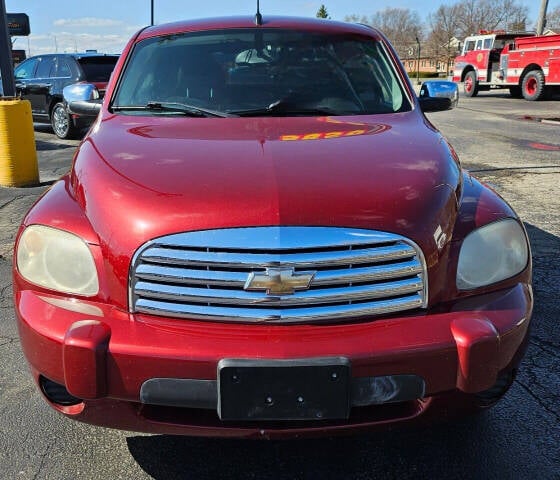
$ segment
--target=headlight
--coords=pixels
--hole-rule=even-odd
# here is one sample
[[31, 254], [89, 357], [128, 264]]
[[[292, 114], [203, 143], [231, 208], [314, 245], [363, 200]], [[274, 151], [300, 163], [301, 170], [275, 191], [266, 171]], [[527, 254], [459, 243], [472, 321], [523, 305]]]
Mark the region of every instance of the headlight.
[[17, 268], [21, 275], [30, 282], [43, 287], [61, 292], [88, 296], [92, 296], [98, 293], [98, 279], [93, 257], [88, 246], [80, 237], [67, 232], [46, 226], [35, 225], [27, 228], [22, 234], [18, 245], [17, 256]]
[[470, 233], [463, 242], [459, 256], [456, 283], [459, 290], [468, 290], [495, 283], [513, 276], [519, 273], [527, 266], [529, 251], [525, 234], [521, 226], [513, 219], [505, 219], [484, 226]]

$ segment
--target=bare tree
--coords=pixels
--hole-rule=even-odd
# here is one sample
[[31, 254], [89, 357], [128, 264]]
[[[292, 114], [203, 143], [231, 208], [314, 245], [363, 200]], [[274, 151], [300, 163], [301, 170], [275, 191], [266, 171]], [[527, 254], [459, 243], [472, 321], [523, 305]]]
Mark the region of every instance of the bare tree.
[[508, 30], [513, 26], [517, 29], [524, 27], [527, 21], [528, 12], [528, 8], [517, 0], [463, 0], [456, 4], [458, 11], [457, 21], [458, 25], [458, 36], [462, 38], [482, 30], [492, 30], [501, 29]]
[[370, 24], [370, 22], [367, 16], [366, 15], [362, 15], [352, 14], [353, 15], [349, 15], [345, 16], [345, 22], [364, 24]]
[[459, 32], [459, 20], [460, 7], [457, 5], [441, 5], [435, 13], [429, 15], [428, 20], [428, 24], [431, 30], [426, 41], [426, 49], [428, 53], [439, 61], [445, 62], [447, 76], [449, 73], [449, 63], [457, 55], [457, 44]]
[[557, 5], [551, 12], [547, 13], [546, 18], [546, 28], [550, 29], [557, 33], [560, 33], [560, 5]]
[[422, 38], [422, 23], [417, 12], [408, 9], [388, 7], [372, 15], [369, 19], [364, 16], [352, 15], [345, 18], [346, 21], [368, 24], [380, 29], [389, 39], [401, 57], [405, 56], [408, 49], [412, 46], [416, 44], [416, 38]]

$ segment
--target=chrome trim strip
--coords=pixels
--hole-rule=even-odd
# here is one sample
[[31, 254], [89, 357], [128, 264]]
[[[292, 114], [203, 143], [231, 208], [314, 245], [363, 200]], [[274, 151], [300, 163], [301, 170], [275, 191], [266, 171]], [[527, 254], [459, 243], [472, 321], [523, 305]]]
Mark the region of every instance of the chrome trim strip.
[[[247, 272], [241, 272], [200, 270], [177, 267], [171, 267], [154, 264], [140, 264], [136, 270], [136, 278], [147, 281], [159, 281], [171, 283], [182, 283], [239, 287], [243, 287], [247, 280]], [[363, 282], [381, 279], [388, 279], [414, 275], [422, 273], [422, 266], [418, 260], [410, 260], [401, 263], [354, 268], [346, 270], [325, 270], [317, 272], [313, 280], [313, 286]]]
[[264, 268], [268, 267], [319, 268], [323, 266], [335, 266], [351, 264], [370, 263], [403, 259], [411, 257], [416, 254], [413, 248], [407, 245], [396, 245], [383, 247], [354, 250], [346, 250], [334, 252], [322, 251], [311, 253], [293, 253], [271, 254], [214, 252], [204, 252], [189, 250], [181, 250], [153, 247], [146, 250], [142, 256], [143, 261], [157, 263], [180, 265], [223, 267], [232, 268]]
[[272, 304], [276, 306], [288, 306], [323, 303], [347, 302], [404, 295], [422, 290], [422, 281], [417, 278], [371, 285], [315, 290], [298, 291], [288, 295], [265, 295], [261, 292], [257, 292], [241, 290], [227, 290], [185, 287], [174, 285], [150, 284], [143, 282], [138, 282], [135, 287], [134, 293], [142, 298], [177, 302], [213, 304], [249, 305]]
[[154, 264], [140, 264], [136, 270], [136, 278], [148, 281], [162, 281], [170, 283], [182, 283], [210, 285], [232, 286], [242, 288], [247, 280], [248, 275], [247, 272], [236, 272], [186, 269], [188, 268], [162, 266]]
[[412, 296], [395, 299], [363, 303], [329, 306], [317, 306], [306, 308], [288, 309], [266, 308], [257, 308], [253, 309], [230, 307], [216, 307], [204, 305], [196, 305], [180, 304], [161, 301], [151, 301], [144, 299], [139, 299], [136, 304], [136, 311], [141, 313], [174, 317], [197, 320], [207, 320], [227, 322], [265, 323], [300, 323], [331, 320], [337, 320], [397, 312], [421, 307], [423, 302], [419, 294]]
[[282, 226], [269, 226], [265, 227], [250, 227], [207, 230], [179, 233], [154, 239], [144, 246], [156, 245], [186, 248], [217, 248], [263, 250], [287, 250], [316, 248], [345, 247], [355, 245], [394, 242], [405, 240], [402, 236], [390, 233], [371, 230], [336, 227], [304, 227]]

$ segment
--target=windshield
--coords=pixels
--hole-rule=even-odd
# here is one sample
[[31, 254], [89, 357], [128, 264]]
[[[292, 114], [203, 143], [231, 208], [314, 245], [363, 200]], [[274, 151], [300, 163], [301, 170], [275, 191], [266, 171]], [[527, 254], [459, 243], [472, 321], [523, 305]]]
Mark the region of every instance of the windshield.
[[112, 105], [115, 111], [130, 114], [174, 114], [173, 109], [138, 108], [156, 103], [171, 103], [246, 116], [277, 115], [332, 115], [386, 113], [405, 111], [411, 108], [394, 68], [382, 44], [368, 37], [352, 35], [326, 34], [286, 30], [265, 30], [261, 28], [190, 33], [155, 38], [142, 41], [136, 46], [119, 83]]

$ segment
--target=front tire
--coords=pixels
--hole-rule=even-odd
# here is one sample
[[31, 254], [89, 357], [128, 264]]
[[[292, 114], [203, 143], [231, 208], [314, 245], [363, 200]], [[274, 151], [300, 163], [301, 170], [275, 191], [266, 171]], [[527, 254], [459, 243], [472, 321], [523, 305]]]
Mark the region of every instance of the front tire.
[[464, 94], [469, 97], [475, 97], [478, 93], [479, 89], [477, 80], [476, 79], [476, 73], [473, 71], [468, 71], [464, 79]]
[[536, 101], [544, 98], [545, 94], [545, 80], [543, 72], [539, 70], [531, 70], [524, 76], [522, 84], [522, 93], [524, 98], [529, 101]]
[[51, 112], [51, 125], [54, 132], [57, 137], [63, 139], [70, 139], [78, 137], [79, 132], [73, 124], [69, 114], [63, 103], [58, 102], [53, 108]]

